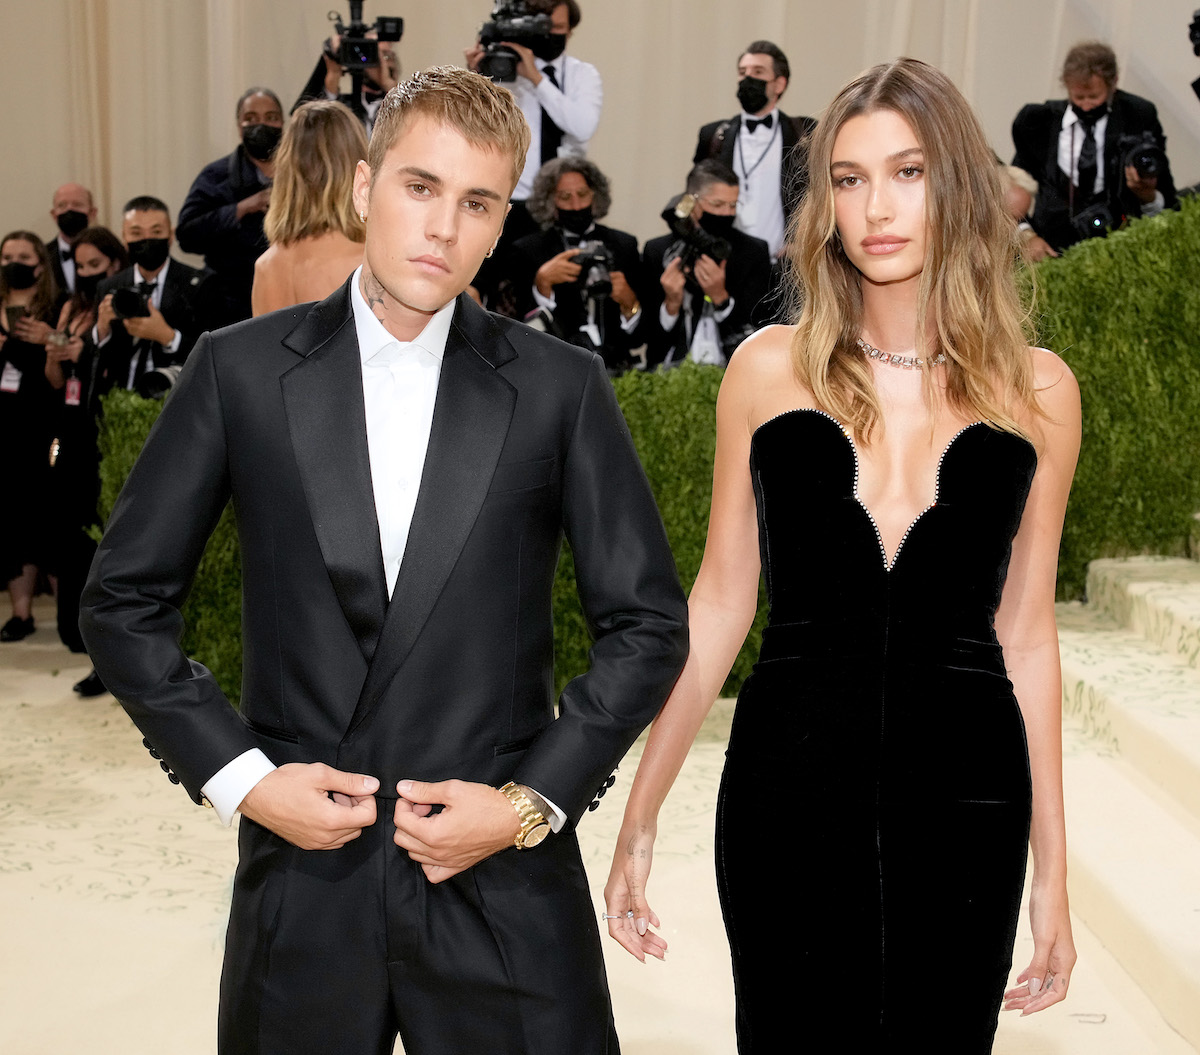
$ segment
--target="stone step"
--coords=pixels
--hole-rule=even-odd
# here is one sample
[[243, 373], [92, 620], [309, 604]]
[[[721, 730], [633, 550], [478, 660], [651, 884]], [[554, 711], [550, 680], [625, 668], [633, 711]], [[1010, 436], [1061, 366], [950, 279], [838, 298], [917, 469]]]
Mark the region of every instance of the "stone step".
[[1133, 630], [1164, 650], [1177, 655], [1192, 667], [1200, 669], [1200, 562], [1185, 559], [1146, 556], [1120, 559], [1101, 559], [1090, 563], [1087, 584], [1089, 606], [1108, 613], [1116, 622]]
[[1170, 653], [1144, 639], [1135, 630], [1115, 625], [1106, 614], [1078, 604], [1058, 605], [1058, 616], [1065, 716], [1154, 782], [1185, 809], [1200, 831], [1200, 671], [1186, 664], [1177, 653]]
[[1096, 740], [1082, 734], [1068, 735], [1063, 766], [1067, 817], [1069, 885], [1073, 912], [1093, 931], [1153, 1002], [1167, 1023], [1192, 1045], [1200, 1048], [1200, 836], [1188, 817], [1166, 800], [1122, 756], [1105, 754]]

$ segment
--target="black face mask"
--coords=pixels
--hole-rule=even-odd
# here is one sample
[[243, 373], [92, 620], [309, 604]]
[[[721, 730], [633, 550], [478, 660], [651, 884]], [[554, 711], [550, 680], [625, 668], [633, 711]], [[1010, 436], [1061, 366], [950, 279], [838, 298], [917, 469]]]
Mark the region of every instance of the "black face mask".
[[575, 210], [557, 209], [558, 224], [566, 231], [578, 235], [584, 234], [593, 222], [593, 212], [591, 205]]
[[547, 62], [552, 62], [564, 53], [567, 40], [567, 34], [552, 33], [546, 38], [534, 41], [531, 50], [537, 58]]
[[735, 215], [720, 215], [704, 211], [699, 218], [699, 225], [708, 233], [714, 236], [727, 239], [734, 226]]
[[747, 76], [739, 81], [737, 89], [737, 98], [744, 112], [751, 114], [755, 114], [767, 107], [769, 103], [766, 87], [767, 81]]
[[34, 266], [18, 262], [10, 262], [0, 267], [0, 272], [6, 285], [11, 289], [20, 290], [28, 289], [35, 285], [37, 279]]
[[264, 124], [255, 124], [244, 128], [242, 134], [242, 142], [247, 153], [256, 160], [265, 162], [271, 159], [277, 148], [282, 135], [282, 128]]
[[99, 284], [105, 277], [102, 272], [87, 276], [76, 275], [75, 284], [75, 293], [82, 301], [89, 304], [95, 301]]
[[1071, 108], [1081, 123], [1094, 126], [1099, 120], [1108, 114], [1109, 110], [1108, 102], [1105, 102], [1090, 110], [1083, 110], [1074, 103], [1071, 104]]
[[58, 215], [56, 221], [59, 230], [66, 239], [71, 240], [81, 233], [88, 225], [88, 217], [86, 213], [74, 210], [69, 210]]
[[130, 259], [135, 264], [143, 271], [156, 271], [164, 264], [168, 256], [170, 242], [169, 238], [147, 238], [127, 243], [127, 247]]

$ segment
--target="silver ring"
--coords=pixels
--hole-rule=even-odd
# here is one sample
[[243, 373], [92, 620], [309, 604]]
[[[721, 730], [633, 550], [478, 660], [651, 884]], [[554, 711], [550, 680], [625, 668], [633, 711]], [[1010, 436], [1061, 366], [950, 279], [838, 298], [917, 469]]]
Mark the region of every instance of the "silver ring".
[[618, 919], [622, 918], [620, 914], [612, 915], [602, 911], [601, 916], [601, 920], [604, 921], [614, 919]]
[[633, 919], [635, 914], [633, 910], [631, 909], [625, 914], [626, 918]]

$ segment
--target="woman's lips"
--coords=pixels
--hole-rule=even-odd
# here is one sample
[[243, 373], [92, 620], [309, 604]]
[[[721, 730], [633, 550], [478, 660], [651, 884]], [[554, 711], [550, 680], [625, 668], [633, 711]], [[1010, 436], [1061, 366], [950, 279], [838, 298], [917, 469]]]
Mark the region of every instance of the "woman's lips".
[[864, 251], [872, 255], [886, 255], [900, 250], [908, 244], [908, 239], [895, 236], [870, 236], [862, 240], [861, 244]]

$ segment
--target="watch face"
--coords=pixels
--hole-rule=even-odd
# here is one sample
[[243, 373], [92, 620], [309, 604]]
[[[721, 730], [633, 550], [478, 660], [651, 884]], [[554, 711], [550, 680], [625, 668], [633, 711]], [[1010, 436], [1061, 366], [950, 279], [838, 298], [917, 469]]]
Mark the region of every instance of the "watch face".
[[522, 848], [527, 849], [534, 848], [542, 842], [551, 831], [550, 827], [548, 823], [543, 822], [537, 825], [528, 832], [523, 839]]

